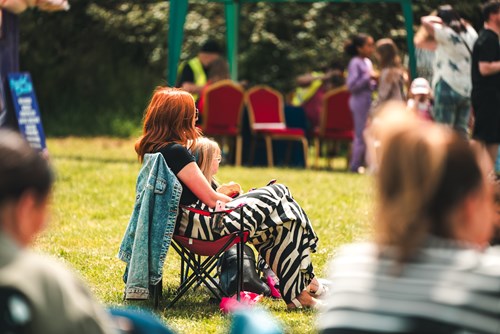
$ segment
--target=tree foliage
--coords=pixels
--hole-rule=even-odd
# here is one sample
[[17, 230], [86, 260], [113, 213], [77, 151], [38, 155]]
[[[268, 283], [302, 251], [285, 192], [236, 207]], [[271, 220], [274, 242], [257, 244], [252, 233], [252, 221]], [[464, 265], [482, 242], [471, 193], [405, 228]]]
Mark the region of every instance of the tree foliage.
[[[117, 134], [128, 135], [138, 125], [153, 87], [166, 84], [169, 6], [167, 1], [72, 0], [69, 12], [46, 13], [35, 10], [21, 14], [21, 67], [32, 74], [48, 132], [54, 135], [77, 134]], [[404, 21], [399, 5], [392, 3], [362, 4], [358, 3], [301, 2], [279, 3], [256, 2], [241, 5], [238, 58], [240, 79], [247, 79], [251, 84], [266, 83], [285, 93], [292, 89], [295, 75], [314, 69], [321, 69], [335, 59], [347, 63], [342, 46], [350, 35], [357, 32], [367, 32], [377, 39], [383, 37], [392, 37], [404, 52], [406, 48]], [[186, 20], [184, 40], [181, 59], [187, 59], [195, 55], [200, 45], [209, 37], [224, 43], [225, 37], [224, 6], [220, 3], [194, 1], [190, 4]], [[453, 3], [454, 7], [478, 29], [481, 25], [478, 1], [460, 0]], [[417, 25], [420, 16], [427, 14], [443, 2], [436, 0], [418, 0], [413, 2], [414, 18]]]

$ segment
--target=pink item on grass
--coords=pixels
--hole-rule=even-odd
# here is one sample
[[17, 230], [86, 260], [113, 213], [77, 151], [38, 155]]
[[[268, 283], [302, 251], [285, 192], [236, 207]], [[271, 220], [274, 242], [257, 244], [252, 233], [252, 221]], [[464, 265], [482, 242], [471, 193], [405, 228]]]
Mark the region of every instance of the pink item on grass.
[[220, 310], [224, 313], [229, 313], [249, 306], [259, 302], [262, 300], [263, 296], [252, 292], [244, 291], [240, 291], [240, 301], [238, 302], [235, 295], [231, 297], [222, 297], [220, 304]]
[[275, 282], [273, 278], [274, 277], [268, 276], [267, 279], [267, 283], [270, 288], [272, 297], [277, 299], [281, 299], [281, 295], [279, 291], [277, 290], [275, 286]]

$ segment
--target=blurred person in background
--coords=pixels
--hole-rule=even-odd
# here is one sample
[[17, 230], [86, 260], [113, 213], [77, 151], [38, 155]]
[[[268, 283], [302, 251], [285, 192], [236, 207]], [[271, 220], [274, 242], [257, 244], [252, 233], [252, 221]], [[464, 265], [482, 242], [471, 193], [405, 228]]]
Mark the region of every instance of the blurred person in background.
[[343, 65], [337, 61], [333, 61], [324, 71], [314, 71], [303, 74], [296, 78], [296, 82], [297, 86], [293, 93], [291, 101], [291, 105], [303, 108], [309, 124], [307, 126], [311, 133], [315, 128], [319, 126], [321, 110], [324, 96], [327, 91], [334, 88], [339, 88], [345, 84], [344, 70], [345, 70]]
[[196, 57], [191, 58], [187, 61], [181, 63], [178, 69], [178, 78], [176, 83], [176, 87], [179, 87], [191, 93], [196, 100], [198, 100], [200, 96], [200, 92], [207, 83], [207, 77], [210, 64], [223, 55], [223, 49], [215, 40], [207, 40], [201, 47]]
[[348, 66], [346, 83], [351, 95], [349, 100], [349, 104], [353, 117], [355, 134], [353, 142], [352, 157], [349, 168], [351, 172], [364, 172], [366, 148], [363, 133], [365, 128], [372, 102], [372, 93], [376, 87], [378, 75], [374, 72], [372, 63], [370, 59], [374, 52], [374, 41], [371, 36], [364, 34], [358, 34], [351, 37], [347, 42], [345, 46], [345, 51], [351, 58]]
[[483, 143], [486, 147], [491, 157], [492, 161], [496, 161], [500, 139], [500, 47], [499, 43], [500, 27], [500, 2], [496, 1], [490, 1], [483, 6], [483, 15], [485, 22], [484, 28], [480, 33], [479, 37], [474, 45], [472, 60], [472, 102], [475, 113], [475, 120], [473, 134], [473, 138]]
[[477, 38], [477, 34], [473, 27], [462, 19], [458, 13], [449, 5], [443, 5], [438, 8], [436, 16], [431, 15], [422, 17], [421, 21], [430, 36], [434, 38], [436, 42], [435, 58], [433, 68], [433, 79], [432, 83], [434, 98], [433, 118], [437, 122], [449, 125], [461, 134], [464, 138], [468, 138], [469, 134], [468, 126], [471, 108], [470, 96], [472, 87], [471, 80], [471, 66], [472, 48]]
[[384, 38], [377, 41], [376, 44], [375, 55], [379, 65], [380, 73], [378, 84], [378, 96], [372, 107], [378, 106], [390, 100], [405, 101], [406, 97], [405, 87], [406, 87], [408, 79], [406, 72], [402, 66], [399, 54], [399, 50], [393, 40], [389, 38]]
[[[417, 76], [425, 78], [428, 82], [432, 82], [433, 72], [433, 64], [435, 56], [435, 50], [437, 46], [437, 43], [433, 36], [430, 35], [423, 25], [420, 25], [414, 36], [415, 53], [416, 61], [416, 68]], [[428, 15], [435, 16], [438, 12], [434, 11]]]

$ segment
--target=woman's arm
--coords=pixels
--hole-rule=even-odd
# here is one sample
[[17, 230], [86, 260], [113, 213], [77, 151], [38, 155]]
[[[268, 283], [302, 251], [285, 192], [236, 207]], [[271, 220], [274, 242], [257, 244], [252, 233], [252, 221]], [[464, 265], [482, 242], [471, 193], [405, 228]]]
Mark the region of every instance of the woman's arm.
[[482, 76], [488, 76], [496, 74], [500, 72], [500, 61], [490, 62], [484, 62], [480, 61], [479, 64], [479, 71]]
[[430, 36], [434, 37], [435, 29], [434, 31], [434, 26], [435, 24], [439, 24], [442, 25], [442, 21], [440, 17], [429, 15], [431, 16], [425, 16], [421, 18], [421, 22], [423, 26], [427, 31]]
[[189, 188], [198, 199], [211, 208], [215, 208], [217, 200], [227, 203], [233, 199], [221, 193], [218, 193], [212, 188], [207, 180], [195, 162], [191, 162], [184, 167], [178, 172], [177, 177], [183, 182], [185, 186]]

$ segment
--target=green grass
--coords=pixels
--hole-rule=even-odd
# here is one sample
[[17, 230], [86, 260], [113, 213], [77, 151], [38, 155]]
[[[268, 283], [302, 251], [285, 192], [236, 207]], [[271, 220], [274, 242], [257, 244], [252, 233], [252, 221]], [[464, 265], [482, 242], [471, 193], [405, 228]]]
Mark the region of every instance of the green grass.
[[[151, 304], [147, 302], [130, 303], [122, 301], [124, 286], [121, 278], [125, 265], [115, 257], [133, 207], [136, 175], [140, 167], [133, 149], [133, 139], [96, 138], [91, 139], [73, 138], [55, 139], [49, 138], [48, 146], [52, 161], [57, 173], [57, 180], [54, 194], [51, 223], [48, 229], [37, 241], [36, 248], [56, 256], [76, 269], [85, 279], [99, 300], [110, 306], [135, 305], [150, 308]], [[227, 182], [232, 180], [241, 184], [244, 190], [264, 185], [273, 178], [287, 185], [309, 216], [320, 239], [319, 250], [313, 257], [316, 274], [320, 277], [326, 277], [328, 261], [340, 245], [366, 237], [369, 233], [372, 213], [372, 183], [369, 177], [345, 173], [343, 170], [323, 171], [280, 168], [255, 168], [222, 166], [218, 175], [220, 181]], [[166, 323], [178, 333], [226, 333], [229, 327], [230, 318], [220, 313], [217, 305], [208, 304], [209, 294], [199, 289], [180, 300], [172, 309], [164, 309], [165, 301], [158, 313]], [[269, 310], [281, 322], [287, 333], [315, 333], [315, 311], [299, 311], [289, 312], [282, 301], [265, 300], [261, 305]], [[179, 257], [172, 250], [167, 257], [164, 269], [164, 298], [168, 299], [178, 284]], [[335, 160], [335, 167], [344, 168], [346, 160]]]

